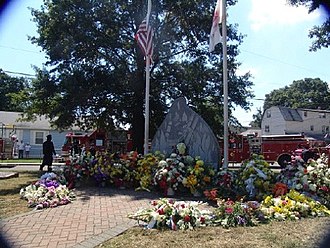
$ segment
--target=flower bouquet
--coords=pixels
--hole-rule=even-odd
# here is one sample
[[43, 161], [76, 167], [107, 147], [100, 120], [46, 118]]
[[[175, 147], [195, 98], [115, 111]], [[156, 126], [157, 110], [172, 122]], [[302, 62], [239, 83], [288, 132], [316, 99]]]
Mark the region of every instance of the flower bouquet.
[[85, 158], [80, 160], [77, 158], [71, 157], [71, 159], [66, 161], [65, 166], [61, 167], [65, 178], [66, 179], [68, 188], [71, 189], [80, 185], [83, 180], [88, 178], [89, 174], [89, 168], [88, 170], [89, 161]]
[[193, 166], [188, 166], [186, 176], [182, 182], [185, 187], [189, 188], [189, 189], [192, 194], [201, 193], [207, 186], [211, 185], [212, 179], [215, 174], [214, 170], [210, 167], [205, 165], [202, 159], [197, 158]]
[[290, 190], [290, 192], [285, 195], [276, 197], [268, 196], [262, 201], [260, 210], [267, 216], [271, 219], [280, 220], [284, 220], [288, 219], [295, 220], [299, 219], [302, 217], [306, 217], [311, 216], [309, 217], [324, 216], [330, 216], [330, 212], [327, 207], [323, 205], [319, 202], [312, 199], [294, 190]]
[[236, 190], [244, 192], [248, 199], [255, 199], [260, 200], [270, 193], [271, 193], [272, 185], [274, 182], [274, 174], [270, 168], [268, 163], [263, 159], [263, 156], [259, 155], [253, 155], [251, 160], [245, 161], [241, 166], [237, 174], [237, 177], [235, 181]]
[[245, 203], [238, 201], [235, 202], [231, 200], [218, 199], [217, 203], [219, 207], [215, 209], [215, 217], [213, 221], [215, 225], [220, 225], [226, 228], [240, 226], [253, 226], [257, 224], [257, 211], [260, 205], [258, 202], [254, 201], [247, 202]]
[[150, 191], [150, 187], [154, 186], [153, 176], [155, 172], [157, 169], [159, 161], [163, 159], [165, 157], [160, 152], [156, 152], [153, 154], [150, 153], [145, 155], [137, 160], [137, 166], [135, 170], [135, 179], [138, 183], [139, 181], [139, 186], [136, 190], [143, 190]]
[[326, 157], [322, 156], [315, 161], [311, 159], [305, 164], [301, 164], [297, 163], [297, 166], [294, 172], [295, 172], [293, 176], [289, 177], [282, 170], [279, 178], [281, 181], [287, 183], [289, 188], [294, 189], [305, 194], [306, 194], [314, 199], [319, 201], [326, 205], [326, 206], [330, 207], [330, 169], [327, 164]]
[[111, 162], [110, 157], [106, 154], [102, 154], [104, 155], [96, 155], [96, 159], [92, 160], [90, 167], [90, 174], [93, 178], [98, 186], [100, 186], [104, 187], [109, 180], [110, 176], [108, 175], [110, 174]]
[[[154, 185], [159, 187], [164, 193], [166, 195], [173, 193], [178, 190], [181, 185], [184, 178], [185, 170], [185, 164], [179, 160], [179, 156], [177, 154], [173, 153], [172, 153], [170, 157], [165, 160], [161, 160], [158, 164], [158, 168], [155, 174], [153, 179], [154, 181]], [[173, 192], [170, 191], [172, 190]]]
[[205, 226], [209, 223], [211, 223], [212, 216], [210, 211], [206, 210], [200, 210], [199, 206], [203, 203], [194, 201], [190, 202], [179, 201], [175, 201], [171, 199], [160, 199], [156, 201], [152, 201], [152, 208], [144, 209], [140, 210], [134, 214], [128, 215], [129, 218], [148, 223], [146, 228], [157, 228], [161, 229], [168, 228], [172, 230], [179, 230], [193, 229], [197, 227]]
[[234, 186], [235, 175], [234, 171], [229, 171], [231, 170], [221, 168], [216, 174], [213, 179], [214, 188], [210, 190], [206, 190], [205, 189], [204, 194], [209, 200], [216, 201], [218, 197], [219, 198], [228, 199], [226, 198], [235, 199], [239, 197], [238, 191], [237, 193]]
[[60, 205], [64, 205], [69, 203], [76, 198], [75, 197], [74, 193], [67, 188], [66, 185], [62, 185], [58, 180], [58, 176], [54, 173], [45, 173], [38, 181], [20, 190], [20, 194], [21, 198], [26, 199], [29, 207], [35, 207], [39, 209], [50, 207], [55, 207]]

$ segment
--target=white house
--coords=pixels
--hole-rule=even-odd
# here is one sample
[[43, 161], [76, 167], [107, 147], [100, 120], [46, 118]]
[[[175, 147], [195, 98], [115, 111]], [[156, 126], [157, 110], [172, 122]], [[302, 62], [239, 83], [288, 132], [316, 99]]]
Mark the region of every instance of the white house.
[[319, 139], [323, 139], [325, 135], [329, 133], [330, 119], [330, 110], [308, 109], [295, 109], [284, 107], [273, 106], [265, 110], [263, 114], [261, 127], [262, 131], [262, 135], [289, 134], [305, 133], [305, 135]]
[[[47, 135], [51, 133], [55, 149], [57, 154], [61, 155], [61, 148], [63, 144], [65, 139], [65, 135], [69, 132], [74, 130], [66, 130], [61, 132], [54, 129], [50, 124], [48, 120], [44, 117], [38, 117], [36, 121], [32, 122], [19, 121], [19, 118], [21, 118], [21, 113], [17, 112], [12, 112], [0, 111], [0, 138], [12, 138], [14, 135], [19, 142], [23, 141], [26, 145], [28, 142], [31, 146], [30, 153], [31, 158], [42, 158], [42, 145], [45, 140]], [[78, 129], [73, 129], [76, 131]]]

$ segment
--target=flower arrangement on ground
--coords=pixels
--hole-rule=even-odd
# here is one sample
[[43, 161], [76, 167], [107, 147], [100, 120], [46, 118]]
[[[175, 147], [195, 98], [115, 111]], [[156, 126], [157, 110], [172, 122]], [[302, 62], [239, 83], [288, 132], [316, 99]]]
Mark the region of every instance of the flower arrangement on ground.
[[263, 198], [271, 193], [272, 186], [274, 182], [274, 174], [270, 168], [268, 163], [264, 160], [263, 156], [259, 155], [253, 155], [251, 159], [243, 162], [239, 170], [238, 169], [237, 177], [235, 181], [236, 186], [238, 191], [245, 191], [245, 194], [248, 199], [253, 199], [262, 200]]
[[215, 173], [213, 169], [209, 166], [205, 165], [203, 160], [196, 158], [195, 162], [192, 166], [188, 166], [187, 168], [186, 177], [182, 182], [185, 187], [189, 188], [190, 191], [193, 195], [197, 192], [201, 193], [201, 192], [209, 186], [210, 186], [212, 182], [212, 178], [214, 177]]
[[147, 223], [147, 228], [157, 228], [161, 229], [168, 228], [172, 230], [182, 230], [193, 229], [197, 227], [205, 226], [210, 223], [212, 217], [210, 211], [206, 210], [200, 210], [199, 206], [203, 203], [194, 201], [187, 202], [183, 201], [175, 201], [171, 199], [162, 198], [156, 201], [151, 202], [152, 206], [151, 208], [143, 209], [138, 211], [134, 214], [128, 215], [129, 218], [133, 219]]
[[145, 190], [150, 191], [151, 187], [153, 187], [154, 186], [153, 177], [154, 174], [157, 169], [159, 161], [163, 159], [164, 159], [164, 154], [163, 156], [160, 152], [156, 152], [153, 154], [150, 153], [145, 155], [137, 161], [137, 166], [135, 172], [136, 172], [135, 176], [135, 180], [138, 181], [140, 186], [136, 189], [139, 190]]
[[174, 191], [178, 191], [179, 188], [182, 184], [184, 177], [185, 173], [185, 164], [180, 160], [180, 156], [174, 153], [172, 153], [168, 159], [159, 161], [157, 170], [153, 178], [154, 184], [155, 186], [159, 186], [159, 187], [164, 193], [166, 195], [168, 194], [168, 190], [170, 189]]
[[292, 189], [291, 188], [290, 192], [282, 196], [274, 197], [270, 195], [265, 198], [261, 203], [261, 207], [260, 209], [268, 218], [278, 220], [287, 220], [285, 219], [296, 220], [305, 217], [311, 216], [315, 217], [324, 216], [330, 216], [330, 212], [327, 207], [323, 205], [319, 202], [312, 199]]
[[98, 155], [92, 160], [89, 168], [90, 170], [90, 174], [93, 178], [98, 186], [105, 186], [109, 181], [110, 175], [111, 160], [107, 153], [102, 155]]
[[66, 186], [70, 189], [80, 185], [81, 181], [89, 177], [89, 170], [88, 166], [90, 162], [87, 157], [79, 159], [76, 157], [71, 157], [70, 160], [66, 160], [65, 166], [61, 167], [64, 176], [67, 182]]
[[20, 194], [21, 198], [26, 199], [29, 207], [35, 207], [39, 209], [51, 207], [55, 207], [60, 205], [64, 205], [69, 203], [76, 198], [75, 197], [74, 193], [67, 188], [66, 185], [62, 185], [59, 181], [59, 176], [52, 172], [50, 173], [46, 173], [36, 182], [20, 190]]
[[218, 207], [215, 210], [215, 217], [213, 221], [215, 224], [220, 225], [226, 228], [240, 226], [252, 226], [257, 225], [258, 221], [256, 217], [257, 210], [260, 205], [258, 202], [254, 201], [247, 202], [245, 203], [238, 201], [235, 202], [231, 200], [218, 199], [217, 203]]
[[315, 160], [309, 159], [307, 164], [300, 160], [296, 160], [292, 165], [289, 165], [289, 169], [282, 169], [280, 174], [277, 179], [281, 182], [287, 184], [290, 189], [294, 189], [311, 197], [321, 202], [330, 208], [330, 169], [327, 164], [325, 156], [321, 156], [319, 159]]
[[213, 201], [217, 201], [217, 198], [227, 199], [228, 198], [232, 199], [236, 199], [240, 197], [234, 186], [235, 176], [236, 178], [235, 172], [230, 170], [226, 168], [220, 168], [220, 170], [218, 171], [214, 177], [213, 182], [214, 187], [212, 189], [204, 191], [204, 195], [210, 200]]

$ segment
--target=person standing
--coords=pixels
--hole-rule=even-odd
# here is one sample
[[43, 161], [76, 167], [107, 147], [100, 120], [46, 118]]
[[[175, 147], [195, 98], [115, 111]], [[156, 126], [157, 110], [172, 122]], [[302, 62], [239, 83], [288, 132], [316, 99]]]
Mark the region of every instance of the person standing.
[[28, 158], [29, 158], [30, 148], [31, 150], [31, 146], [28, 142], [25, 146], [25, 157]]
[[23, 141], [22, 139], [18, 147], [19, 153], [18, 155], [20, 156], [17, 158], [22, 159], [23, 159], [23, 157], [25, 145]]
[[47, 135], [46, 137], [46, 141], [43, 144], [43, 160], [41, 165], [40, 166], [40, 171], [43, 171], [43, 168], [46, 164], [48, 167], [48, 172], [51, 172], [52, 170], [53, 155], [56, 155], [55, 148], [54, 150], [54, 145], [52, 141], [52, 137], [51, 135]]

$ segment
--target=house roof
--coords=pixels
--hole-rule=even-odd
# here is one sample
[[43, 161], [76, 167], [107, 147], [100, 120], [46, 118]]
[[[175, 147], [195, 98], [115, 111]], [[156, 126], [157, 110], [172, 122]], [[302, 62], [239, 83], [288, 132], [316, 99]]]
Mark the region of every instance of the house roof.
[[50, 124], [48, 120], [43, 116], [39, 117], [34, 121], [29, 122], [27, 121], [19, 121], [19, 120], [22, 116], [22, 112], [14, 112], [0, 111], [0, 122], [1, 122], [7, 127], [11, 127], [15, 126], [16, 128], [29, 129], [44, 129], [48, 130], [53, 129]]
[[279, 107], [281, 113], [285, 121], [297, 121], [302, 122], [303, 120], [297, 109], [293, 109], [286, 107]]

